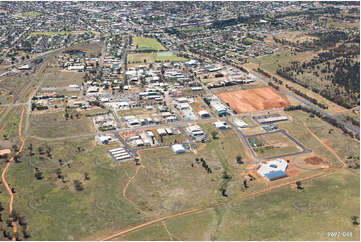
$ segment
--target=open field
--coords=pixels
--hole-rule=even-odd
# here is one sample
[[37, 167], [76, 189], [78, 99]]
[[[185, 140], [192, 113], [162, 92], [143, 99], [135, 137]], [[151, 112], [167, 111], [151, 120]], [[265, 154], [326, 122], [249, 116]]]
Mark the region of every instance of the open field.
[[128, 64], [147, 64], [157, 62], [170, 62], [187, 61], [188, 59], [181, 57], [176, 56], [174, 53], [170, 52], [165, 52], [170, 54], [165, 55], [161, 55], [159, 54], [163, 52], [159, 52], [155, 53], [145, 53], [129, 54], [127, 60], [128, 60]]
[[[309, 125], [312, 130], [313, 126], [317, 127], [327, 133], [332, 127], [327, 123], [317, 118], [309, 118], [309, 115], [301, 111], [293, 111], [287, 113], [293, 117], [293, 122], [281, 122], [276, 125], [281, 129], [286, 129], [288, 133], [296, 139], [306, 147], [312, 150], [314, 154], [322, 158], [330, 165], [339, 167], [341, 164], [332, 153], [314, 138], [305, 128], [303, 122], [309, 123], [311, 119], [315, 119], [316, 125]], [[338, 144], [343, 147], [339, 152], [352, 153], [358, 151], [358, 146], [359, 144], [355, 141], [350, 141], [352, 139], [340, 133], [340, 131], [333, 128], [334, 129], [335, 140], [338, 140]], [[349, 146], [351, 143], [353, 147], [351, 150]], [[340, 153], [339, 155], [343, 158], [344, 156]], [[322, 136], [318, 138], [323, 139]], [[343, 140], [343, 142], [340, 141]]]
[[[344, 135], [342, 131], [329, 124], [322, 121], [316, 117], [312, 118], [308, 115], [300, 111], [294, 111], [289, 113], [298, 120], [303, 120], [306, 124], [308, 128], [335, 151], [347, 164], [351, 166], [350, 170], [358, 174], [360, 172], [359, 168], [355, 168], [355, 164], [360, 164], [359, 149], [360, 151], [360, 143], [353, 139], [348, 136]], [[281, 126], [285, 124], [280, 124]]]
[[296, 42], [300, 43], [308, 41], [311, 41], [315, 39], [319, 39], [317, 37], [309, 35], [307, 35], [307, 33], [299, 31], [294, 31], [292, 32], [282, 33], [277, 35], [276, 37], [280, 39], [284, 39], [288, 41], [296, 43]]
[[64, 31], [54, 32], [56, 31], [52, 32], [47, 32], [43, 31], [45, 32], [34, 32], [30, 33], [30, 36], [40, 36], [44, 35], [48, 36], [63, 35], [67, 35], [71, 34], [73, 35], [78, 34], [82, 34], [88, 31]]
[[85, 57], [96, 58], [96, 57], [100, 57], [102, 48], [103, 48], [103, 41], [83, 41], [83, 42], [75, 44], [75, 45], [68, 49], [78, 49], [86, 52]]
[[128, 116], [132, 115], [142, 117], [149, 117], [154, 113], [159, 113], [158, 109], [155, 106], [152, 110], [148, 110], [145, 108], [132, 108], [118, 111], [118, 115], [123, 116]]
[[193, 27], [189, 28], [180, 28], [178, 29], [179, 31], [187, 33], [188, 32], [197, 32], [202, 31], [205, 29], [202, 27]]
[[80, 86], [83, 80], [84, 73], [82, 72], [56, 72], [52, 73], [48, 73], [44, 74], [44, 81], [41, 87], [67, 87], [71, 84], [76, 84]]
[[73, 119], [69, 118], [67, 121], [64, 116], [66, 112], [57, 112], [55, 113], [39, 114], [31, 116], [30, 133], [32, 135], [47, 138], [52, 138], [69, 136], [73, 136], [90, 133], [94, 131], [93, 125], [91, 119], [81, 116], [79, 120], [74, 115]]
[[134, 45], [135, 45], [137, 50], [139, 51], [146, 50], [150, 50], [159, 51], [166, 50], [162, 44], [156, 39], [136, 36], [133, 41], [134, 41]]
[[[304, 191], [297, 191], [294, 187], [288, 186], [248, 199], [237, 201], [236, 199], [224, 205], [210, 208], [186, 215], [168, 219], [164, 222], [163, 231], [161, 229], [161, 223], [154, 224], [115, 238], [114, 240], [142, 239], [151, 240], [164, 239], [167, 233], [175, 240], [277, 240], [351, 240], [356, 241], [360, 239], [359, 227], [352, 225], [351, 216], [359, 215], [359, 180], [342, 172], [308, 181], [303, 183]], [[339, 230], [353, 232], [351, 237], [330, 238], [327, 232]], [[193, 229], [196, 223], [198, 229]]]
[[256, 82], [248, 84], [244, 84], [231, 86], [226, 86], [214, 88], [211, 89], [212, 93], [217, 94], [227, 92], [229, 92], [241, 90], [246, 90], [259, 88], [264, 87], [268, 87], [268, 85], [261, 81], [256, 81]]
[[175, 131], [179, 133], [178, 134], [168, 135], [163, 136], [163, 138], [160, 138], [159, 134], [157, 133], [156, 129], [151, 129], [159, 145], [160, 144], [170, 144], [179, 143], [183, 143], [187, 141], [186, 137], [183, 134], [182, 135], [178, 129]]
[[253, 138], [248, 138], [254, 142], [253, 139], [257, 139], [258, 138], [262, 139], [262, 143], [259, 145], [253, 147], [253, 149], [258, 157], [262, 158], [271, 157], [279, 155], [289, 154], [292, 153], [301, 151], [303, 150], [299, 147], [285, 135], [281, 133], [275, 133], [271, 134], [268, 134], [260, 136], [257, 136]]
[[8, 114], [4, 119], [0, 126], [0, 136], [2, 140], [7, 140], [13, 143], [17, 143], [18, 141], [17, 135], [18, 133], [18, 128], [20, 117], [22, 111], [22, 107], [14, 107]]
[[20, 92], [22, 88], [24, 88], [26, 84], [28, 84], [29, 79], [27, 77], [20, 75], [12, 75], [14, 76], [5, 77], [0, 83], [0, 88], [4, 88], [4, 94], [0, 96], [0, 102], [3, 104], [11, 103], [12, 99], [12, 97], [11, 92], [18, 93]]
[[42, 15], [42, 13], [38, 12], [26, 12], [22, 14], [23, 16], [28, 17], [33, 17], [31, 18], [36, 17]]
[[[31, 157], [27, 155], [28, 151], [22, 157], [20, 163], [15, 163], [8, 172], [7, 177], [9, 184], [16, 189], [17, 194], [14, 205], [17, 212], [26, 219], [31, 236], [31, 240], [80, 240], [90, 235], [94, 236], [101, 231], [102, 235], [108, 228], [122, 228], [144, 222], [143, 218], [122, 198], [121, 190], [135, 170], [135, 163], [120, 163], [113, 169], [106, 163], [113, 161], [101, 146], [95, 146], [95, 142], [90, 139], [69, 141], [41, 143], [35, 140], [28, 140], [28, 144], [32, 143], [35, 155]], [[44, 147], [50, 146], [53, 159], [49, 160], [45, 155], [39, 155], [38, 146]], [[4, 208], [8, 208], [8, 195], [4, 191], [0, 196], [0, 200]], [[84, 190], [80, 191], [75, 190], [73, 182], [78, 179], [83, 184]], [[40, 181], [34, 177], [35, 167], [39, 167], [43, 177]], [[57, 177], [57, 169], [59, 169], [66, 183]], [[84, 173], [88, 173], [90, 179], [84, 180]], [[49, 224], [57, 224], [57, 227], [49, 226]], [[58, 162], [59, 158], [63, 161], [62, 165]], [[80, 153], [76, 147], [81, 147]], [[23, 179], [18, 179], [19, 175]], [[3, 190], [3, 184], [0, 189]]]
[[259, 111], [268, 109], [285, 107], [289, 105], [287, 98], [282, 95], [271, 87], [266, 87], [262, 88], [259, 88], [247, 90], [238, 91], [222, 93], [216, 95], [224, 102], [229, 104], [232, 109], [239, 113], [243, 113]]
[[315, 53], [310, 51], [302, 52], [294, 52], [297, 54], [292, 54], [292, 53], [289, 49], [283, 48], [272, 55], [265, 56], [249, 59], [249, 62], [252, 63], [257, 64], [257, 67], [259, 67], [268, 71], [273, 72], [277, 72], [275, 71], [279, 68], [279, 64], [281, 66], [285, 66], [289, 65], [292, 61], [303, 61], [311, 59], [315, 54]]

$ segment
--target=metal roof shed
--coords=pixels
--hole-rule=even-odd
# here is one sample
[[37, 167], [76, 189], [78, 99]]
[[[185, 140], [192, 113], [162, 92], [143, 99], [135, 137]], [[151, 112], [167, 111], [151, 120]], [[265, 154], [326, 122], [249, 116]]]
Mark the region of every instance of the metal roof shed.
[[265, 178], [266, 177], [271, 181], [284, 177], [288, 176], [287, 175], [284, 171], [278, 170], [279, 171], [275, 171], [265, 174]]

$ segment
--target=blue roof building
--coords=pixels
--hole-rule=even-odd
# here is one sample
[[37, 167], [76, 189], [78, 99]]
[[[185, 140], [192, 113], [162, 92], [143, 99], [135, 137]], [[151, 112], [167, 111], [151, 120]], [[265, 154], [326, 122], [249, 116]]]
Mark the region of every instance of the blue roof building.
[[277, 171], [273, 171], [269, 173], [263, 175], [268, 178], [268, 180], [272, 181], [277, 179], [282, 178], [287, 176], [286, 172], [282, 171], [283, 170], [279, 170]]

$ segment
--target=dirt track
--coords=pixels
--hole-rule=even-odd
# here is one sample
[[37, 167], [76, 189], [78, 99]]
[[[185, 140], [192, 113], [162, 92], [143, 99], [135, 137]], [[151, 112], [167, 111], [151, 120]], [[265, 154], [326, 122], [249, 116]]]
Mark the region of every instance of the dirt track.
[[230, 107], [238, 113], [244, 113], [260, 111], [269, 109], [286, 107], [290, 104], [286, 97], [281, 94], [272, 88], [270, 87], [261, 87], [263, 88], [258, 88], [247, 90], [243, 90], [228, 92], [221, 93], [216, 95], [222, 100], [230, 105]]
[[[1, 177], [2, 181], [8, 192], [10, 196], [9, 210], [9, 214], [11, 214], [13, 210], [14, 195], [13, 195], [12, 191], [7, 182], [5, 178], [5, 176], [6, 172], [10, 165], [14, 160], [14, 157], [12, 157], [6, 165], [1, 175]], [[22, 151], [24, 147], [25, 141], [21, 136], [22, 127], [23, 117], [25, 109], [23, 107], [22, 112], [20, 117], [19, 128], [19, 139], [20, 139], [22, 144], [21, 145], [18, 152], [14, 155], [17, 155]], [[14, 235], [17, 231], [16, 223], [14, 222], [12, 222]], [[11, 239], [14, 241], [16, 240], [15, 236]]]

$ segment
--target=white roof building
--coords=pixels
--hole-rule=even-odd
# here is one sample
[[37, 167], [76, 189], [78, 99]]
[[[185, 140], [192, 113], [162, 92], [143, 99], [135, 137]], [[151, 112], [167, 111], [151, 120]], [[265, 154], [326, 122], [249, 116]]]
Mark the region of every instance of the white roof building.
[[218, 129], [226, 129], [230, 128], [226, 123], [218, 120], [218, 121], [213, 123], [214, 126]]
[[269, 178], [267, 179], [272, 180], [280, 178], [286, 176], [286, 173], [285, 173], [288, 166], [288, 163], [283, 159], [276, 159], [274, 160], [269, 161], [266, 163], [261, 163], [261, 165], [259, 169], [258, 168], [257, 173], [264, 177]]
[[206, 110], [202, 110], [198, 112], [199, 116], [203, 118], [210, 117], [210, 115]]
[[163, 135], [167, 135], [167, 133], [165, 129], [161, 128], [159, 128], [158, 130], [157, 128], [157, 133], [162, 136]]
[[84, 70], [85, 67], [82, 65], [78, 66], [70, 66], [69, 65], [68, 70]]
[[186, 152], [186, 150], [182, 144], [176, 144], [172, 145], [172, 151], [176, 154], [180, 154]]
[[248, 124], [241, 119], [235, 119], [234, 122], [238, 127], [243, 128], [247, 128], [248, 126]]

